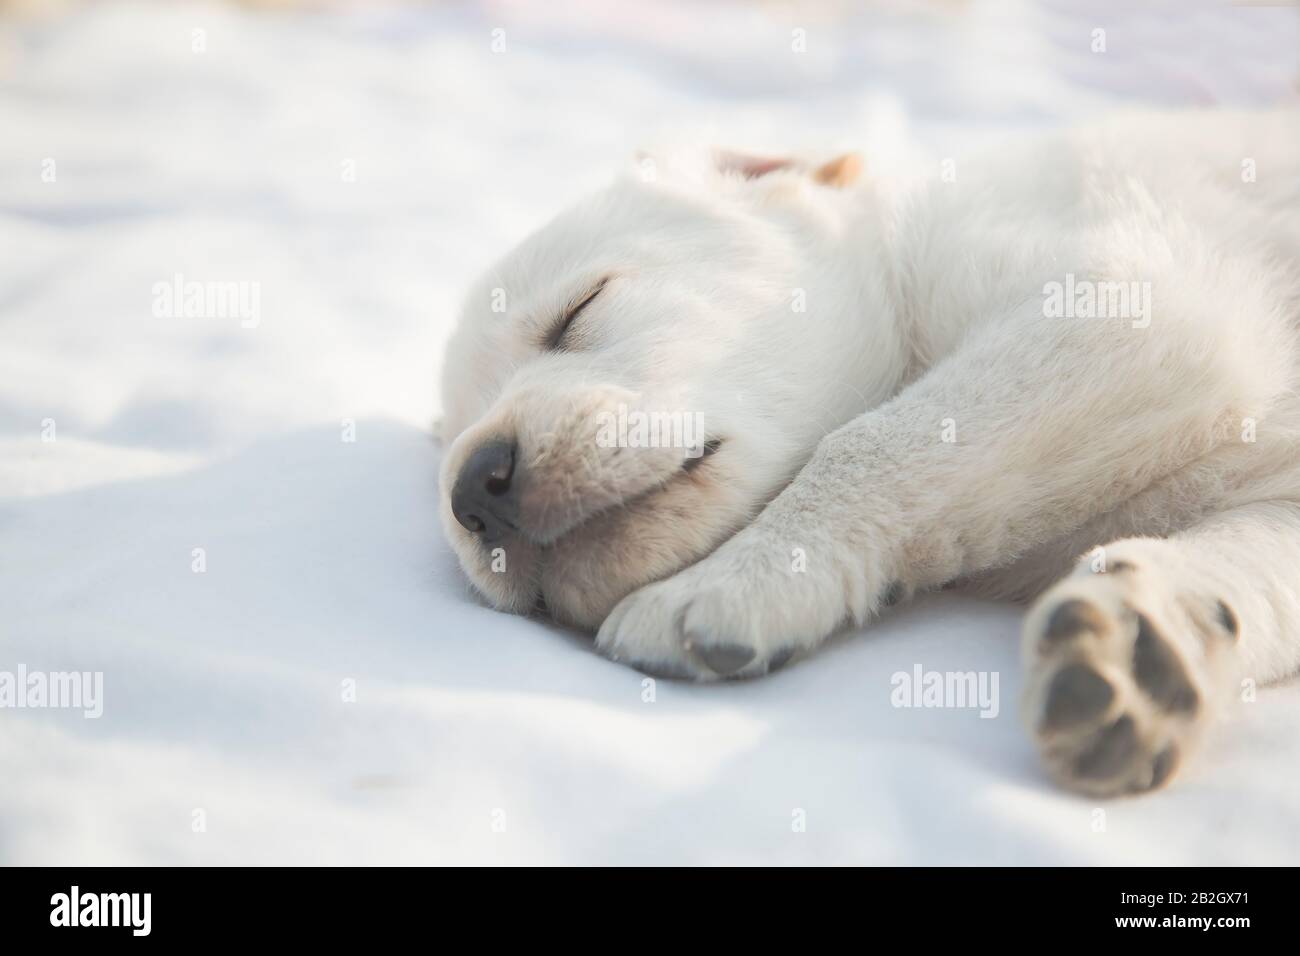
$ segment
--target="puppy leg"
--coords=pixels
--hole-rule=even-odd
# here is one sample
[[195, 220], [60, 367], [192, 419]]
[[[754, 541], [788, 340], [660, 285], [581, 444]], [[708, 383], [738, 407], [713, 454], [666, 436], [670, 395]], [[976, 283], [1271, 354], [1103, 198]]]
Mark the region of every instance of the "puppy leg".
[[696, 565], [624, 598], [599, 629], [598, 646], [611, 656], [653, 672], [703, 677], [760, 675], [793, 653], [813, 647], [846, 621], [865, 622], [889, 596], [934, 586], [992, 568], [1070, 531], [1239, 435], [1242, 419], [1262, 416], [1287, 386], [1289, 348], [1272, 325], [1223, 322], [1223, 303], [1189, 281], [1147, 328], [1111, 319], [1052, 320], [1029, 308], [986, 326], [899, 395], [827, 436], [803, 471], [749, 526]]
[[1023, 652], [1028, 674], [1024, 714], [1051, 774], [1069, 787], [1101, 796], [1160, 787], [1183, 764], [1214, 717], [1240, 695], [1244, 681], [1267, 682], [1300, 670], [1300, 503], [1264, 502], [1227, 511], [1169, 539], [1131, 538], [1105, 546], [1101, 554], [1082, 560], [1075, 571], [1042, 596], [1026, 617]]

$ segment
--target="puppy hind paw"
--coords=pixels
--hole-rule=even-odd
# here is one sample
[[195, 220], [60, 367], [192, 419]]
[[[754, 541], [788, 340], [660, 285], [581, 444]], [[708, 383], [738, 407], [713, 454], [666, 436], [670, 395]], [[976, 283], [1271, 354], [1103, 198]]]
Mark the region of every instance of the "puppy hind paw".
[[1186, 613], [1187, 603], [1201, 598], [1175, 594], [1161, 573], [1128, 560], [1108, 573], [1073, 575], [1045, 594], [1026, 617], [1024, 647], [1028, 668], [1025, 708], [1031, 732], [1051, 775], [1071, 789], [1102, 796], [1150, 790], [1168, 782], [1212, 719], [1212, 706], [1230, 673], [1223, 638], [1235, 621], [1219, 613], [1214, 625], [1206, 625], [1207, 615]]

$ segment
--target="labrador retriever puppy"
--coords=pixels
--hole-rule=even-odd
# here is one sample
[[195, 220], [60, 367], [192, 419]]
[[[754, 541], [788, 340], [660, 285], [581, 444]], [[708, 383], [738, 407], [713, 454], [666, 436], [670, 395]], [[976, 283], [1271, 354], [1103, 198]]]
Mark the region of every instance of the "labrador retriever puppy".
[[473, 585], [497, 608], [523, 614], [543, 605], [557, 620], [595, 631], [600, 652], [651, 674], [703, 680], [759, 676], [920, 591], [948, 586], [1032, 603], [1023, 628], [1027, 721], [1048, 768], [1063, 784], [1095, 795], [1147, 790], [1167, 781], [1218, 713], [1250, 687], [1300, 670], [1300, 116], [1279, 113], [1138, 115], [1007, 144], [984, 158], [920, 171], [910, 182], [875, 175], [853, 155], [819, 163], [711, 152], [697, 163], [646, 160], [527, 239], [473, 288], [446, 354], [442, 510], [447, 533]]

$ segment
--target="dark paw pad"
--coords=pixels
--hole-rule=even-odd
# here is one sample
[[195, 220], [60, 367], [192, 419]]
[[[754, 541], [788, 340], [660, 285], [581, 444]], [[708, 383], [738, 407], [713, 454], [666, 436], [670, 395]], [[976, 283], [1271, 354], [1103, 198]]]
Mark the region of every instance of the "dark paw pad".
[[769, 661], [768, 666], [768, 673], [772, 673], [777, 671], [784, 667], [791, 659], [796, 651], [793, 647], [787, 647], [776, 652]]
[[1085, 632], [1103, 633], [1108, 625], [1107, 619], [1100, 610], [1088, 602], [1078, 599], [1071, 599], [1065, 601], [1052, 612], [1047, 621], [1044, 637], [1049, 642], [1063, 641]]
[[657, 679], [676, 680], [693, 680], [696, 675], [682, 665], [667, 662], [657, 663], [647, 663], [631, 661], [625, 662], [644, 675]]
[[1196, 711], [1199, 701], [1197, 692], [1188, 679], [1179, 658], [1155, 629], [1147, 617], [1138, 613], [1138, 632], [1134, 647], [1134, 675], [1138, 684], [1150, 698], [1164, 709], [1173, 713], [1190, 714]]
[[1177, 767], [1179, 754], [1176, 746], [1170, 743], [1156, 758], [1153, 764], [1150, 788], [1157, 788], [1167, 781]]
[[1040, 727], [1045, 731], [1056, 730], [1096, 719], [1106, 711], [1114, 697], [1114, 689], [1099, 673], [1084, 664], [1071, 664], [1062, 668], [1054, 677], [1048, 690], [1045, 711]]
[[1235, 638], [1239, 635], [1240, 631], [1239, 622], [1233, 610], [1225, 603], [1220, 599], [1217, 604], [1218, 619], [1225, 630]]
[[755, 655], [754, 649], [743, 645], [726, 643], [720, 644], [702, 644], [692, 641], [691, 648], [704, 664], [717, 674], [724, 676], [736, 673], [752, 661]]
[[1128, 766], [1136, 753], [1138, 744], [1135, 724], [1130, 716], [1125, 715], [1099, 733], [1094, 741], [1075, 763], [1075, 772], [1081, 779], [1102, 780], [1117, 776]]

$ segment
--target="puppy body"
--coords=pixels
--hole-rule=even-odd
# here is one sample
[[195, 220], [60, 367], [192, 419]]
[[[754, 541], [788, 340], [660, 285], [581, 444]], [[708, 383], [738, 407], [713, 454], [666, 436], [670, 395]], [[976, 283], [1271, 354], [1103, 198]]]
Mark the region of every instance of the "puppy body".
[[[505, 260], [472, 297], [450, 351], [444, 391], [453, 441], [443, 465], [447, 531], [476, 585], [501, 607], [526, 611], [540, 596], [559, 618], [595, 627], [602, 651], [651, 672], [705, 678], [757, 675], [916, 590], [959, 584], [992, 595], [1038, 600], [1026, 618], [1027, 717], [1049, 767], [1064, 783], [1099, 794], [1150, 788], [1168, 779], [1222, 704], [1247, 680], [1267, 681], [1300, 669], [1300, 402], [1294, 397], [1300, 315], [1300, 127], [1294, 114], [1139, 116], [1025, 142], [912, 182], [829, 179], [769, 160], [631, 178], [553, 223]], [[449, 503], [474, 448], [501, 437], [515, 444], [509, 534], [492, 550]], [[718, 452], [696, 460], [676, 448], [608, 448], [593, 440], [594, 419], [615, 404], [696, 411]], [[563, 350], [546, 352], [533, 334], [595, 281], [605, 282]], [[493, 315], [483, 308], [492, 290], [505, 290], [515, 305]], [[490, 570], [494, 549], [508, 570]]]

